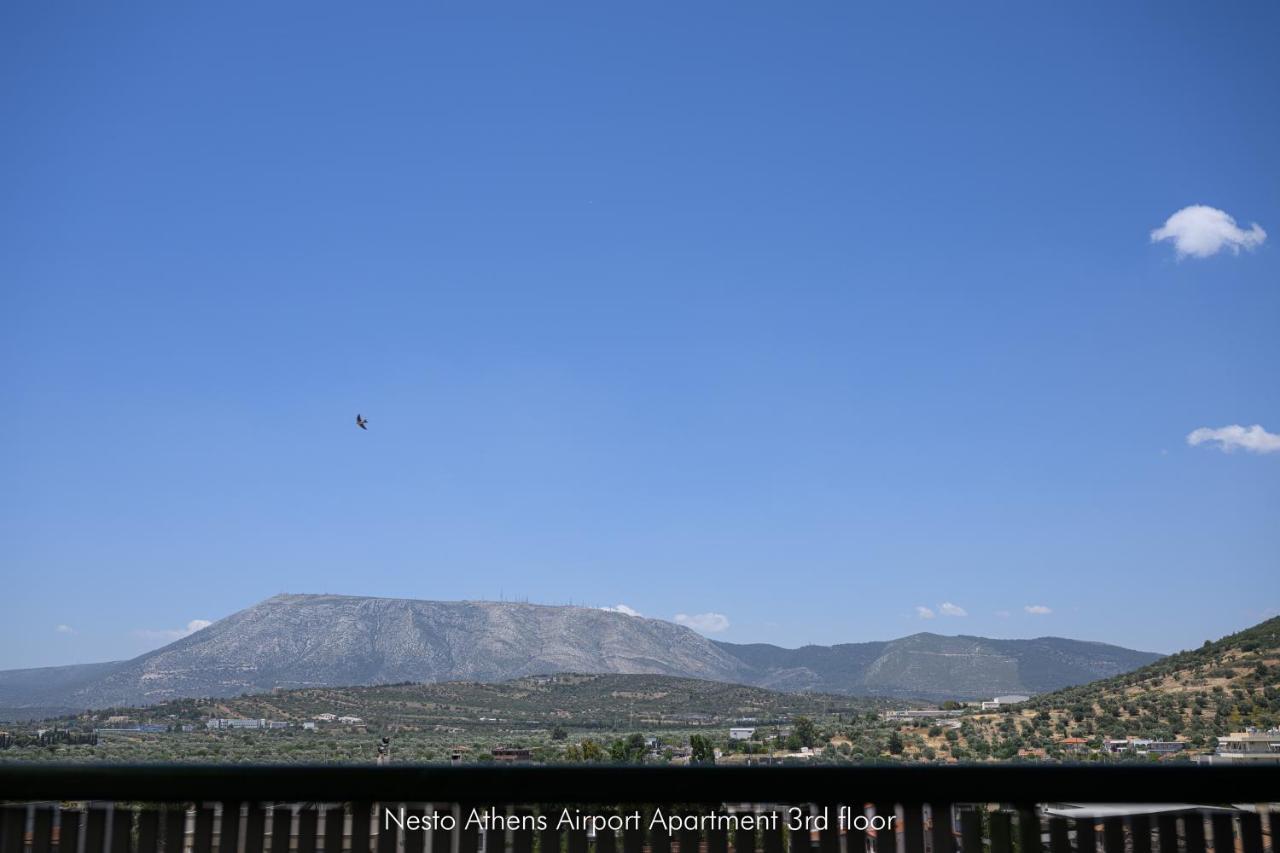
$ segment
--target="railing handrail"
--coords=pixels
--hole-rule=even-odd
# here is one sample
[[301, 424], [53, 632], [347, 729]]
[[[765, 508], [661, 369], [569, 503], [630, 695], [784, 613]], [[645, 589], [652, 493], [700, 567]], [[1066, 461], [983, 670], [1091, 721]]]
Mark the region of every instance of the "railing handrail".
[[316, 765], [101, 764], [0, 763], [0, 801], [59, 800], [102, 800], [152, 802], [220, 801], [297, 802], [645, 803], [802, 802], [820, 803], [897, 802], [1251, 803], [1280, 802], [1280, 767], [1033, 765], [745, 767], [564, 766]]

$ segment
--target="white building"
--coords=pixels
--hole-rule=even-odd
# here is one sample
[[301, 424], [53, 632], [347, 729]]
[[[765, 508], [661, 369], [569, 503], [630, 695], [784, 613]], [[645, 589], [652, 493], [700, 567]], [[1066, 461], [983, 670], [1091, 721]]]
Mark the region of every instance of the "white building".
[[207, 729], [255, 729], [266, 728], [268, 721], [261, 719], [217, 718], [211, 718], [206, 724]]
[[1201, 763], [1214, 764], [1280, 764], [1280, 728], [1263, 732], [1251, 727], [1244, 732], [1234, 733], [1218, 738], [1217, 750], [1211, 755], [1198, 758]]
[[992, 700], [982, 702], [981, 705], [982, 710], [999, 710], [1005, 706], [1028, 701], [1030, 697], [1025, 695], [1013, 694], [994, 697]]
[[735, 740], [742, 741], [751, 740], [755, 734], [755, 728], [747, 727], [734, 727], [729, 729], [729, 734], [730, 740]]
[[354, 716], [342, 716], [337, 718], [338, 723], [350, 725], [358, 725], [363, 723], [362, 717]]

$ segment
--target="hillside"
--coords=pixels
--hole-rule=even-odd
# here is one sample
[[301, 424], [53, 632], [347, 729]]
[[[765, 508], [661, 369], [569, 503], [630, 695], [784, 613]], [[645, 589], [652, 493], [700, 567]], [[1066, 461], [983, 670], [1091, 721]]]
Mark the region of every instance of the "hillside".
[[[682, 748], [694, 733], [726, 743], [728, 726], [743, 724], [775, 733], [788, 731], [794, 719], [871, 720], [891, 702], [807, 693], [782, 693], [754, 687], [658, 675], [566, 675], [524, 678], [501, 683], [460, 682], [337, 688], [306, 688], [231, 698], [178, 700], [137, 708], [121, 707], [31, 722], [0, 732], [0, 761], [59, 760], [84, 761], [305, 761], [334, 762], [371, 760], [380, 737], [393, 738], [397, 760], [444, 761], [460, 751], [467, 761], [488, 760], [494, 747], [513, 746], [535, 749], [539, 761], [583, 760], [583, 750], [603, 761], [607, 756], [592, 750], [637, 732], [647, 732], [669, 747]], [[247, 729], [210, 728], [209, 720], [272, 720], [272, 727]]]
[[783, 690], [818, 690], [828, 692], [937, 700], [989, 698], [994, 695], [1012, 693], [1033, 694], [1128, 671], [1157, 659], [1158, 655], [1100, 643], [1048, 637], [1025, 640], [999, 640], [965, 635], [950, 637], [926, 632], [891, 641], [787, 649], [761, 644], [748, 645], [716, 644], [751, 667], [754, 683]]
[[230, 698], [173, 701], [143, 708], [113, 708], [108, 712], [136, 719], [171, 719], [202, 722], [210, 717], [262, 718], [293, 722], [315, 719], [319, 714], [354, 715], [374, 729], [412, 730], [445, 727], [467, 730], [486, 727], [545, 728], [560, 725], [577, 729], [606, 728], [629, 724], [653, 726], [708, 725], [743, 719], [774, 719], [797, 714], [862, 713], [886, 706], [884, 702], [820, 694], [778, 692], [749, 686], [668, 676], [563, 674], [523, 678], [499, 683], [453, 682], [434, 684], [403, 684], [340, 688], [306, 688]]
[[936, 699], [976, 699], [1009, 692], [1035, 693], [1120, 673], [1156, 659], [1156, 655], [1101, 644], [1054, 638], [1007, 640], [918, 634], [892, 641], [795, 649], [713, 642], [681, 625], [592, 608], [499, 602], [447, 602], [326, 595], [278, 595], [225, 618], [193, 634], [127, 662], [0, 672], [0, 719], [23, 719], [89, 708], [149, 704], [185, 697], [223, 697], [286, 688], [459, 681], [499, 682], [534, 675], [565, 672], [669, 675], [752, 685], [782, 690]]
[[966, 720], [966, 741], [986, 741], [994, 750], [1008, 752], [1019, 747], [1058, 749], [1066, 737], [1084, 738], [1094, 749], [1105, 738], [1135, 737], [1186, 742], [1190, 748], [1209, 748], [1214, 737], [1254, 726], [1264, 729], [1280, 725], [1280, 618], [1275, 618], [1190, 651], [1180, 652], [1126, 674], [1036, 696], [1013, 714], [977, 715]]

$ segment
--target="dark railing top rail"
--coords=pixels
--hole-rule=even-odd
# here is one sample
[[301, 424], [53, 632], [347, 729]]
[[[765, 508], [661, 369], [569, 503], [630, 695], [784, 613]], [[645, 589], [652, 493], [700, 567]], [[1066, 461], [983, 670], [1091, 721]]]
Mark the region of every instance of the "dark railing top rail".
[[236, 800], [240, 801], [550, 803], [604, 803], [837, 802], [1045, 802], [1248, 803], [1280, 802], [1280, 767], [1240, 767], [1049, 765], [761, 767], [468, 766], [410, 765], [136, 765], [0, 763], [0, 801], [41, 800], [101, 800], [159, 802]]

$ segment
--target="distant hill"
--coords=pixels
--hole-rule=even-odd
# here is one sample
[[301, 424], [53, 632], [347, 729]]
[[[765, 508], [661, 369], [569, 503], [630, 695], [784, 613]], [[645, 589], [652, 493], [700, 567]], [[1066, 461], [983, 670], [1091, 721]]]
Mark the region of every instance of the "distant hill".
[[1211, 747], [1213, 738], [1254, 725], [1264, 729], [1280, 725], [1280, 618], [1274, 618], [1253, 627], [1118, 676], [1039, 695], [1018, 708], [1019, 724], [1011, 725], [1006, 714], [972, 718], [972, 733], [1009, 752], [1019, 746], [1052, 746], [1066, 737], [1082, 737], [1096, 745], [1103, 738], [1143, 737], [1158, 740], [1182, 740], [1197, 748]]
[[995, 695], [1013, 693], [1034, 694], [1121, 673], [1159, 659], [1159, 655], [1105, 644], [1050, 637], [1025, 640], [997, 640], [971, 636], [949, 636], [921, 633], [891, 641], [788, 649], [762, 644], [743, 645], [716, 643], [723, 650], [746, 664], [752, 672], [752, 683], [783, 690], [805, 690], [940, 700], [989, 698]]
[[526, 727], [545, 728], [560, 725], [576, 729], [611, 728], [617, 725], [674, 726], [691, 723], [723, 723], [745, 718], [769, 720], [800, 714], [817, 716], [833, 713], [863, 713], [886, 707], [885, 701], [808, 693], [786, 693], [743, 685], [659, 675], [614, 675], [561, 674], [553, 676], [534, 676], [496, 683], [474, 682], [309, 688], [216, 699], [181, 699], [142, 709], [112, 708], [112, 713], [139, 719], [174, 719], [201, 722], [211, 717], [233, 717], [301, 722], [325, 713], [356, 716], [374, 728], [421, 729], [452, 727], [468, 730], [484, 729], [486, 721], [501, 729]]
[[1011, 692], [1040, 692], [1119, 673], [1153, 661], [1159, 656], [1102, 644], [1052, 638], [1005, 640], [918, 634], [895, 641], [795, 649], [713, 642], [683, 626], [599, 609], [500, 602], [448, 602], [324, 595], [279, 595], [225, 618], [189, 636], [126, 662], [0, 672], [0, 719], [27, 718], [80, 709], [151, 704], [181, 697], [229, 696], [287, 688], [465, 680], [495, 683], [531, 675], [565, 672], [669, 675], [787, 690], [940, 699], [971, 699]]

